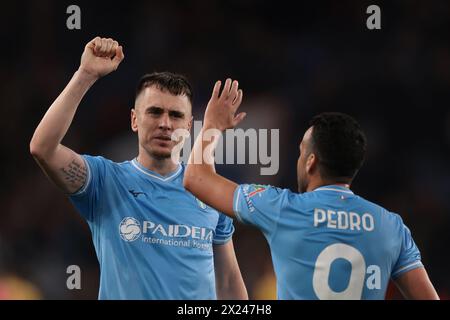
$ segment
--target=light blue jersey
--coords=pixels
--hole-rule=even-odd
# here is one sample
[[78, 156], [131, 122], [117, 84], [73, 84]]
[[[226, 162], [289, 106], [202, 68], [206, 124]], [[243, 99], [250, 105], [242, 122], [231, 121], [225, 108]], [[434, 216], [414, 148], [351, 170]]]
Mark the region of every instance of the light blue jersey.
[[225, 243], [231, 239], [234, 228], [231, 219], [204, 204], [183, 188], [184, 165], [180, 164], [175, 172], [164, 177], [143, 167], [135, 160], [118, 163], [103, 158], [84, 155], [88, 170], [86, 182], [82, 189], [69, 198], [87, 221], [91, 230], [93, 241], [100, 266], [100, 282], [99, 299], [216, 299], [214, 263], [212, 245]]
[[390, 277], [394, 279], [405, 272], [422, 266], [420, 253], [413, 240], [409, 231], [399, 216], [354, 194], [347, 188], [333, 185], [320, 187], [311, 192], [300, 194], [287, 190], [268, 186], [243, 184], [236, 188], [234, 196], [234, 211], [240, 221], [254, 225], [262, 230], [270, 246], [277, 283], [278, 299], [384, 299]]

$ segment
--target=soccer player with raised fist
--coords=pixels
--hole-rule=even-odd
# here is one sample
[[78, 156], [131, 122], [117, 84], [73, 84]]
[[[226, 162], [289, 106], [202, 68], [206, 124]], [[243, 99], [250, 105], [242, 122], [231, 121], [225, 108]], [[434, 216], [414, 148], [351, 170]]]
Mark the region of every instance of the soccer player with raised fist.
[[124, 58], [123, 48], [116, 40], [97, 37], [86, 45], [78, 69], [64, 90], [50, 107], [36, 129], [30, 144], [30, 151], [44, 172], [62, 191], [66, 193], [89, 225], [100, 266], [99, 299], [248, 299], [247, 292], [236, 259], [232, 238], [234, 227], [230, 218], [207, 206], [183, 188], [184, 165], [171, 156], [178, 142], [171, 139], [177, 129], [190, 130], [192, 122], [192, 88], [184, 76], [167, 72], [149, 74], [142, 77], [138, 85], [134, 106], [131, 111], [131, 129], [138, 135], [138, 157], [118, 164], [101, 156], [80, 155], [61, 143], [72, 122], [76, 111], [84, 95], [97, 80], [117, 69]]

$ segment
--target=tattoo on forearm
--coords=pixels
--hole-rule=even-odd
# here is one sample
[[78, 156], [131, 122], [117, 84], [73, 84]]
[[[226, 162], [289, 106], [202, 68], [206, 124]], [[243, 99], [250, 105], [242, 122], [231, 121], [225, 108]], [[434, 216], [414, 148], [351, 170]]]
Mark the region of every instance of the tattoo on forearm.
[[61, 168], [61, 172], [62, 171], [64, 175], [64, 179], [69, 183], [74, 184], [84, 183], [84, 182], [86, 178], [87, 174], [86, 168], [78, 163], [74, 160], [72, 160], [72, 161], [69, 165], [64, 168]]

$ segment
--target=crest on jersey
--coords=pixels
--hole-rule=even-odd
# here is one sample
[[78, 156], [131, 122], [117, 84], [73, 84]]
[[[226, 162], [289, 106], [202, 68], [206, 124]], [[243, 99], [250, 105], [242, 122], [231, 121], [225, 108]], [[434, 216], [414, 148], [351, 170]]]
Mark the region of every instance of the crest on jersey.
[[203, 202], [197, 198], [196, 199], [196, 200], [201, 209], [205, 210], [207, 209], [207, 205]]
[[249, 199], [257, 194], [264, 192], [267, 188], [267, 186], [265, 185], [255, 184], [250, 185], [255, 189], [249, 193], [248, 194]]

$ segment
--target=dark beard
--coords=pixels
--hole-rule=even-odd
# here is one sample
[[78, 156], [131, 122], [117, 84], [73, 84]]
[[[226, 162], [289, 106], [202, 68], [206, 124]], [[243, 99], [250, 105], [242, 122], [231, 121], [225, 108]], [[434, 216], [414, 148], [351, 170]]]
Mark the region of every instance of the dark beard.
[[165, 160], [169, 158], [171, 158], [171, 153], [162, 153], [150, 151], [149, 153], [151, 157], [152, 157], [157, 160]]

